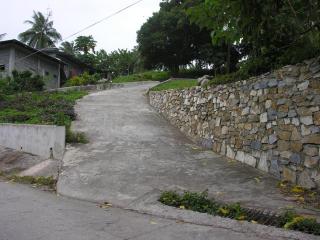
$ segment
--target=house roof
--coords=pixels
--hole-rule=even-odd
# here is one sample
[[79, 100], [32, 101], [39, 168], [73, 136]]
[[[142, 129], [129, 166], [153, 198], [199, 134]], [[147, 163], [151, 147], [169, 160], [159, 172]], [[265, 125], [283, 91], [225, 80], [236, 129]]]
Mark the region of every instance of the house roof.
[[49, 54], [55, 54], [57, 58], [61, 60], [62, 61], [67, 60], [82, 67], [88, 68], [92, 68], [92, 67], [83, 62], [78, 59], [73, 55], [67, 53], [59, 50], [58, 48], [48, 48], [44, 50], [44, 53]]
[[10, 40], [0, 41], [0, 47], [2, 47], [8, 45], [14, 45], [19, 46], [26, 49], [27, 50], [33, 53], [33, 54], [41, 56], [50, 60], [61, 64], [65, 64], [62, 61], [43, 52], [43, 50], [39, 50], [29, 46], [15, 39]]

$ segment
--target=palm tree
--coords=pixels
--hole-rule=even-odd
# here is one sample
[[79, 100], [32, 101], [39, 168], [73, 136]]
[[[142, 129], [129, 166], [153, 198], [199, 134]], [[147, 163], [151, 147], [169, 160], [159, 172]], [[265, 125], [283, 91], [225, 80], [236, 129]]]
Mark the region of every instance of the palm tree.
[[86, 55], [89, 53], [89, 50], [92, 50], [93, 53], [95, 53], [96, 42], [97, 43], [91, 35], [87, 36], [81, 36], [77, 37], [75, 41], [75, 45], [76, 49], [82, 52]]
[[66, 42], [61, 43], [61, 45], [59, 49], [64, 52], [72, 55], [75, 55], [77, 51], [75, 45], [76, 44], [72, 41], [73, 42], [64, 41]]
[[25, 21], [26, 24], [30, 24], [31, 28], [19, 34], [18, 38], [23, 42], [30, 46], [35, 48], [40, 49], [48, 47], [53, 47], [57, 41], [62, 39], [62, 37], [61, 36], [53, 26], [53, 21], [50, 20], [51, 14], [49, 14], [45, 17], [41, 12], [36, 12], [34, 11], [32, 18], [34, 20], [29, 20]]
[[4, 34], [0, 34], [0, 41], [4, 36], [5, 38], [6, 33], [2, 33]]

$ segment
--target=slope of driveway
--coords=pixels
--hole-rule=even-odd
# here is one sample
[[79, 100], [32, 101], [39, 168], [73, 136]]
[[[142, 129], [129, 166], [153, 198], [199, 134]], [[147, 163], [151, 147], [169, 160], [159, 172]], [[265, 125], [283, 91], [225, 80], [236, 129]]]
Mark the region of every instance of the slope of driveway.
[[125, 207], [144, 199], [150, 194], [160, 190], [180, 190], [203, 191], [207, 189], [210, 195], [220, 200], [231, 202], [239, 202], [249, 207], [265, 208], [276, 211], [285, 208], [289, 205], [298, 208], [293, 202], [281, 195], [276, 187], [277, 181], [269, 176], [255, 169], [237, 162], [231, 161], [212, 152], [199, 149], [181, 133], [171, 125], [149, 105], [145, 92], [156, 83], [146, 83], [142, 85], [130, 85], [126, 87], [91, 94], [80, 100], [76, 106], [76, 111], [79, 117], [73, 125], [74, 130], [85, 132], [90, 141], [88, 144], [69, 147], [65, 155], [61, 174], [58, 183], [58, 192], [63, 195], [96, 202], [110, 202], [116, 206]]

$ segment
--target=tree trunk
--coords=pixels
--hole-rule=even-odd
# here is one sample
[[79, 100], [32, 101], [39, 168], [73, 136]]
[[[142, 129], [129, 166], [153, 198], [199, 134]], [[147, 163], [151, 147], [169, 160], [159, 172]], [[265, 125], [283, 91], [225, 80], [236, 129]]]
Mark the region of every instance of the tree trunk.
[[228, 43], [227, 58], [227, 73], [229, 74], [230, 73], [231, 63], [231, 45], [232, 44]]

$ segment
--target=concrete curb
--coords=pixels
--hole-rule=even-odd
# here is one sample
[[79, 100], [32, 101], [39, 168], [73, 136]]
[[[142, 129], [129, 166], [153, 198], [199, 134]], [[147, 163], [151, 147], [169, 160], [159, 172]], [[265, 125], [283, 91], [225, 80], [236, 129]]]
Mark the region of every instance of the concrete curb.
[[319, 239], [319, 237], [314, 235], [306, 234], [301, 232], [282, 229], [271, 226], [267, 226], [259, 224], [255, 224], [245, 221], [239, 221], [227, 218], [223, 218], [218, 216], [214, 216], [204, 213], [200, 213], [188, 210], [182, 210], [164, 205], [158, 202], [159, 197], [161, 193], [160, 190], [154, 190], [123, 209], [156, 216], [167, 219], [175, 220], [197, 225], [207, 226], [211, 226], [216, 228], [220, 228], [227, 229], [231, 231], [243, 233], [252, 233], [262, 238], [277, 239], [295, 239], [312, 240]]

